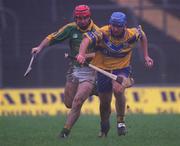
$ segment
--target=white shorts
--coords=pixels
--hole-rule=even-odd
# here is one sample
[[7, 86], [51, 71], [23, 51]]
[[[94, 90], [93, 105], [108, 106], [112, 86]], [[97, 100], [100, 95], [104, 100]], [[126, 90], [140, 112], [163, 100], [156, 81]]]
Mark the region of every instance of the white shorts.
[[96, 74], [95, 70], [89, 67], [73, 67], [73, 70], [72, 75], [76, 78], [78, 79], [79, 83], [86, 81], [93, 83], [95, 82]]

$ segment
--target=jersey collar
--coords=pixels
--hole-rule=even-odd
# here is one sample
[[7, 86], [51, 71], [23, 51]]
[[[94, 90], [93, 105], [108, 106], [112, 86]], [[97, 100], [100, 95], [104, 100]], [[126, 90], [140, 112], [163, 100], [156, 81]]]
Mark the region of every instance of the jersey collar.
[[94, 24], [92, 20], [91, 21], [87, 29], [84, 30], [82, 29], [77, 25], [77, 29], [81, 31], [82, 32], [86, 32], [91, 31], [92, 28]]

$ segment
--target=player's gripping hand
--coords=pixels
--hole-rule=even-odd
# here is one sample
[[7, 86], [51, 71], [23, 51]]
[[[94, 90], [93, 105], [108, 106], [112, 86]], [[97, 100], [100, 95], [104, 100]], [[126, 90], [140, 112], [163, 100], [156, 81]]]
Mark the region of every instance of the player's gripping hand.
[[38, 54], [41, 50], [41, 48], [39, 47], [36, 47], [32, 48], [32, 49], [31, 53], [34, 54]]
[[145, 59], [145, 63], [146, 67], [150, 68], [153, 67], [154, 64], [153, 59], [152, 59], [148, 56], [143, 59]]
[[83, 64], [84, 63], [86, 59], [85, 55], [79, 54], [76, 56], [77, 61], [81, 64]]

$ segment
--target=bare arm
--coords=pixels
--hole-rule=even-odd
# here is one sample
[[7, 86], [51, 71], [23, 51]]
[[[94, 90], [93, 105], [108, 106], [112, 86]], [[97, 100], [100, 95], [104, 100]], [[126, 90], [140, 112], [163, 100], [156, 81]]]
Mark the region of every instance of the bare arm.
[[142, 38], [140, 40], [141, 47], [142, 49], [145, 62], [145, 65], [148, 67], [152, 67], [153, 65], [153, 60], [149, 57], [148, 50], [148, 43], [147, 38], [145, 34], [146, 33], [142, 33]]
[[88, 47], [90, 43], [90, 40], [86, 37], [84, 37], [80, 45], [79, 54], [77, 56], [77, 61], [80, 63], [84, 63], [86, 58], [86, 52]]
[[50, 41], [48, 40], [50, 39], [46, 38], [37, 46], [38, 47], [32, 48], [32, 53], [38, 53], [44, 48], [48, 46]]
[[148, 56], [149, 56], [148, 53], [148, 43], [146, 35], [143, 33], [142, 36], [141, 40], [140, 38], [141, 47], [143, 51], [144, 58]]
[[89, 45], [90, 41], [86, 36], [85, 38], [83, 38], [82, 42], [81, 42], [79, 51], [79, 55], [85, 56], [87, 49]]

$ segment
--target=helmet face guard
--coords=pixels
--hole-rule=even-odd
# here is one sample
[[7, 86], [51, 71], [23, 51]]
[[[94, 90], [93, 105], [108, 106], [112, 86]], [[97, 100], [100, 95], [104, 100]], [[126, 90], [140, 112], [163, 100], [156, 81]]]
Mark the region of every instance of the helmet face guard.
[[79, 5], [75, 7], [74, 14], [74, 18], [79, 17], [90, 17], [91, 15], [90, 8], [86, 5]]
[[113, 12], [110, 18], [109, 23], [109, 24], [114, 25], [121, 27], [125, 27], [127, 23], [127, 19], [125, 14], [121, 12]]

